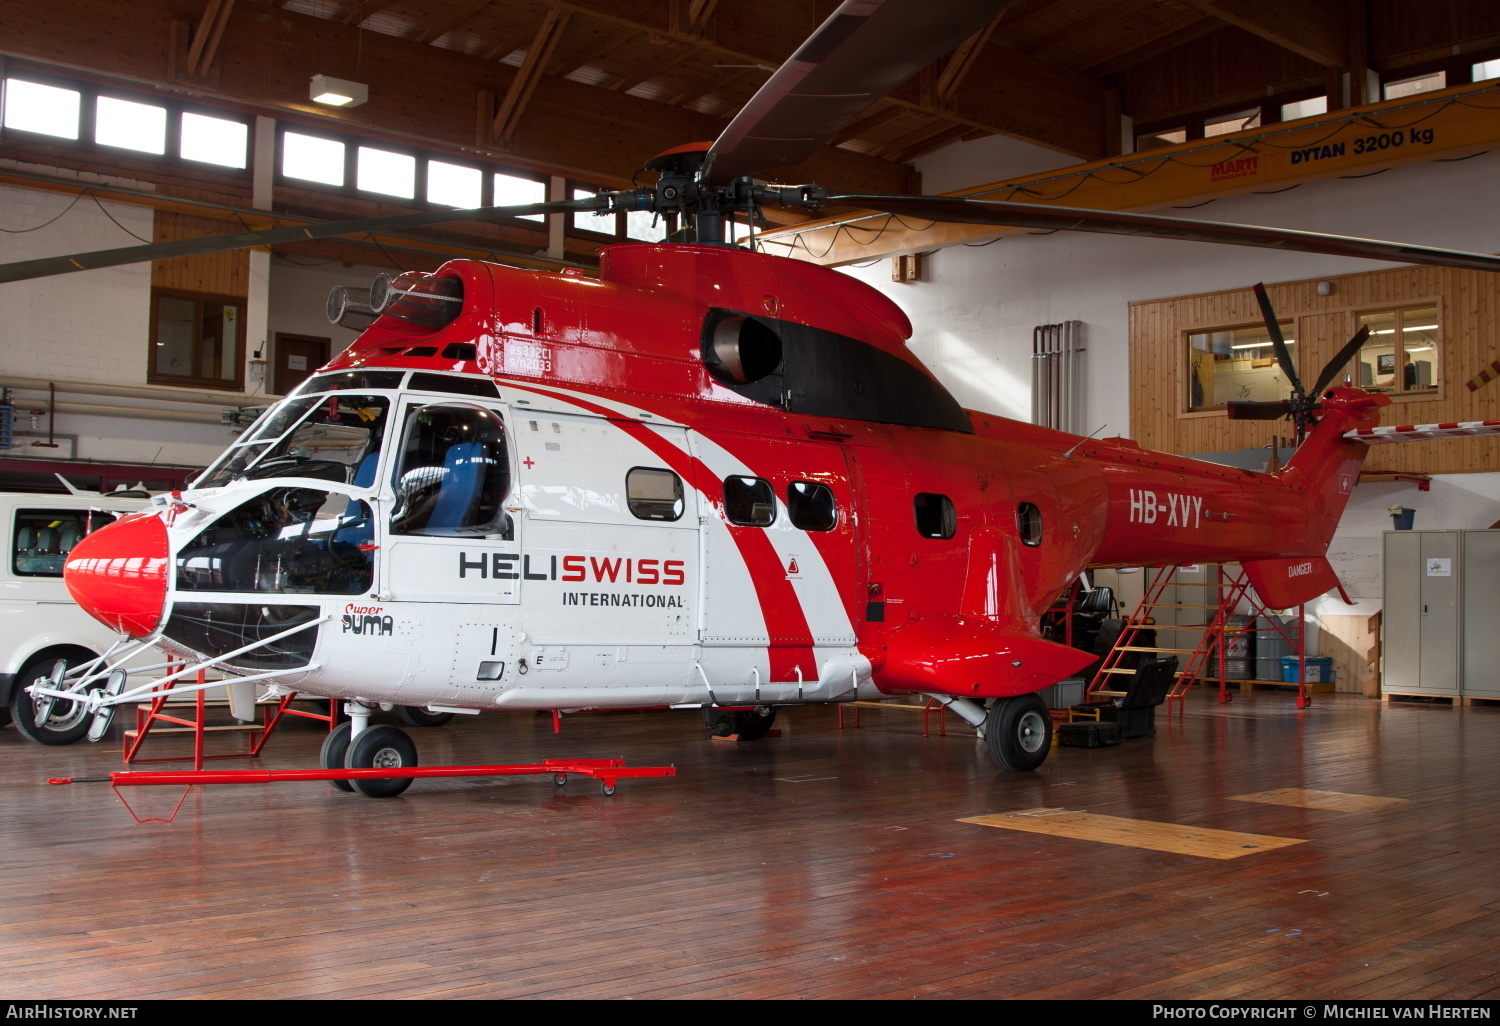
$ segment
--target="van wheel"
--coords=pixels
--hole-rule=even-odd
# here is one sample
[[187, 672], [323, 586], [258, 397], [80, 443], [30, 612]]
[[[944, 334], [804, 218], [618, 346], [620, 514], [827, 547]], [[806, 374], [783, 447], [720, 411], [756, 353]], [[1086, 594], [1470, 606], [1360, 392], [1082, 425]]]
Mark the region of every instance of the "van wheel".
[[[76, 654], [62, 657], [47, 656], [34, 659], [25, 664], [17, 674], [14, 682], [8, 717], [22, 734], [30, 740], [42, 744], [56, 746], [72, 744], [82, 739], [88, 731], [91, 720], [84, 703], [80, 701], [55, 700], [42, 723], [37, 720], [38, 703], [25, 689], [38, 681], [49, 679], [56, 664], [61, 660], [69, 670], [93, 658]], [[101, 680], [89, 690], [98, 690], [104, 686]]]

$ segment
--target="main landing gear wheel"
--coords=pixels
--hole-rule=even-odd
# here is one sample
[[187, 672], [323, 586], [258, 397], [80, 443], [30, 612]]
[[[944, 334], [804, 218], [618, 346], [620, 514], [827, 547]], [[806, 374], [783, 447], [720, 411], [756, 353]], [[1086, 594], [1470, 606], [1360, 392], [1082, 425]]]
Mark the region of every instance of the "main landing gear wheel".
[[[349, 746], [353, 723], [346, 721], [329, 732], [322, 745], [320, 753], [320, 768], [325, 769], [345, 769], [345, 759]], [[330, 780], [333, 787], [339, 790], [352, 793], [355, 789], [349, 780]]]
[[773, 726], [778, 710], [772, 707], [745, 711], [734, 712], [718, 709], [707, 709], [703, 711], [704, 722], [711, 736], [722, 737], [738, 735], [741, 740], [755, 740], [764, 737]]
[[[416, 746], [405, 732], [387, 725], [377, 725], [367, 729], [354, 739], [346, 754], [346, 769], [390, 769], [414, 767], [418, 765]], [[368, 797], [384, 798], [398, 796], [412, 784], [412, 778], [394, 778], [356, 779], [350, 782], [355, 790]]]
[[[15, 678], [10, 706], [11, 718], [19, 732], [34, 742], [56, 746], [72, 744], [84, 738], [92, 721], [85, 702], [47, 698], [35, 699], [25, 689], [33, 684], [60, 681], [67, 670], [86, 661], [78, 657], [37, 659], [24, 665]], [[104, 683], [100, 682], [89, 689], [96, 690]]]
[[1051, 741], [1051, 719], [1047, 707], [1037, 695], [1030, 694], [1017, 697], [997, 700], [988, 710], [985, 722], [986, 746], [994, 762], [1003, 769], [1010, 771], [1031, 771], [1039, 767], [1047, 757]]
[[403, 724], [413, 727], [436, 727], [445, 725], [453, 719], [454, 714], [449, 712], [439, 713], [432, 712], [419, 706], [398, 705], [395, 709], [396, 716]]

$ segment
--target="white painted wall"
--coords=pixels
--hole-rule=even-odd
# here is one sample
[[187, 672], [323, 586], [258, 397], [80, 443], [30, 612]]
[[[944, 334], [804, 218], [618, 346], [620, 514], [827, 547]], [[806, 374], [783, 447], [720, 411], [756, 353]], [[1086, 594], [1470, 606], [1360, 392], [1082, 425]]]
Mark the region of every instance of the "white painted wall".
[[[1128, 434], [1128, 306], [1130, 302], [1362, 271], [1392, 266], [1377, 262], [1233, 247], [1069, 233], [1008, 236], [986, 247], [951, 247], [929, 255], [923, 283], [891, 283], [888, 260], [843, 269], [890, 296], [909, 314], [915, 327], [911, 346], [966, 406], [1022, 420], [1030, 419], [1030, 352], [1033, 326], [1073, 319], [1085, 321], [1088, 344], [1083, 401], [1088, 429], [1107, 423], [1105, 434]], [[1379, 238], [1494, 253], [1500, 251], [1500, 153], [1490, 152], [1463, 161], [1409, 165], [1368, 177], [1308, 183], [1277, 194], [1226, 197], [1178, 215]], [[1368, 613], [1380, 607], [1380, 532], [1391, 527], [1386, 507], [1398, 503], [1418, 510], [1418, 528], [1488, 527], [1500, 518], [1500, 473], [1439, 476], [1426, 494], [1404, 484], [1359, 485], [1329, 553], [1361, 604], [1352, 609], [1336, 599], [1320, 601], [1319, 613]], [[927, 192], [949, 191], [1036, 171], [1042, 156], [1023, 144], [1007, 140], [987, 147], [975, 142], [947, 147], [918, 162]]]

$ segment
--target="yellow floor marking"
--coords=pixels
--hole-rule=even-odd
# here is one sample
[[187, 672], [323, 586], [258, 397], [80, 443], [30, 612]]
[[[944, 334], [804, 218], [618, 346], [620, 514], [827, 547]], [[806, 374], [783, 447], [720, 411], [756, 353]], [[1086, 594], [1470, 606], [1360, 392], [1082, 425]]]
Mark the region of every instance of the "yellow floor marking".
[[958, 821], [982, 825], [1218, 859], [1232, 859], [1275, 848], [1304, 843], [1305, 839], [1270, 836], [1069, 811], [1062, 809], [1039, 808], [1014, 812], [962, 818]]
[[1299, 788], [1283, 788], [1231, 796], [1230, 800], [1247, 802], [1345, 812], [1367, 811], [1407, 803], [1407, 800], [1366, 795]]

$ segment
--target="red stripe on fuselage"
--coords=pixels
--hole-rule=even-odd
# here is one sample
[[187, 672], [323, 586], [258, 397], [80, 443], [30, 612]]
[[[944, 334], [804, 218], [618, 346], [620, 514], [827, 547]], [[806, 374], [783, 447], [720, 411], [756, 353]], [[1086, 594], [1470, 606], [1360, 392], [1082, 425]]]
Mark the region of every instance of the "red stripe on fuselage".
[[[812, 650], [813, 638], [799, 599], [771, 542], [762, 529], [729, 527], [729, 531], [748, 569], [770, 637], [793, 640], [768, 645], [771, 681], [786, 682], [796, 680], [799, 665], [804, 677], [811, 681], [818, 680], [818, 671]], [[506, 380], [506, 386], [568, 403], [605, 417], [648, 448], [712, 502], [712, 498], [695, 484], [699, 479], [716, 478], [711, 470], [698, 459], [682, 451], [654, 432], [648, 424], [620, 419], [620, 415], [606, 408], [573, 396]]]

